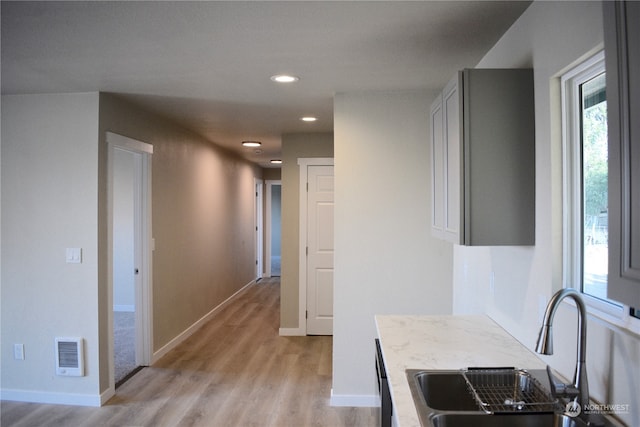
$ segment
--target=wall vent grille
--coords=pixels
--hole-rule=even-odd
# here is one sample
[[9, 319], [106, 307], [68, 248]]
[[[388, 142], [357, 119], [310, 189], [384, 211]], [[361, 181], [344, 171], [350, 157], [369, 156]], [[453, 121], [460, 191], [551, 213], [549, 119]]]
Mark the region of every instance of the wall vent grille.
[[56, 374], [63, 376], [84, 376], [84, 359], [83, 342], [82, 338], [75, 338], [61, 337], [55, 339], [56, 347]]

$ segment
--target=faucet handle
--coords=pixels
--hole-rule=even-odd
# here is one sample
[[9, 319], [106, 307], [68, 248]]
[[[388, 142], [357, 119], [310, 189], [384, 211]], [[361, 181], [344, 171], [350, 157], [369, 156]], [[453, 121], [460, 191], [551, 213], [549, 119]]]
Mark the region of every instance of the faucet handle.
[[562, 382], [553, 374], [549, 365], [548, 364], [546, 368], [553, 397], [564, 397], [573, 398], [579, 395], [579, 389], [572, 384], [566, 384]]

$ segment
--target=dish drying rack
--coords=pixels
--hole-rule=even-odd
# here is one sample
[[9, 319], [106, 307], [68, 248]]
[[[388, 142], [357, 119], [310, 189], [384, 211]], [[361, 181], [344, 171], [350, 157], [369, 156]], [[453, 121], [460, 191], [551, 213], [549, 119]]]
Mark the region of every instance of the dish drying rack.
[[554, 412], [558, 406], [558, 400], [552, 397], [530, 373], [525, 370], [512, 368], [469, 368], [461, 371], [469, 391], [475, 399], [480, 409], [487, 413], [493, 414], [500, 413], [511, 413]]

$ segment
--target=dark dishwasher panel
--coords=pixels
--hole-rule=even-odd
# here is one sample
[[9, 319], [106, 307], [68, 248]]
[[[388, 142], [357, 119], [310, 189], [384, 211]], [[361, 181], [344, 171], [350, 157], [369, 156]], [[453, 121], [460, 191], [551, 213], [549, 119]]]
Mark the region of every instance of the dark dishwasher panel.
[[392, 405], [386, 370], [384, 364], [379, 339], [375, 339], [376, 351], [376, 371], [379, 390], [381, 398], [381, 404], [380, 415], [381, 427], [392, 427]]

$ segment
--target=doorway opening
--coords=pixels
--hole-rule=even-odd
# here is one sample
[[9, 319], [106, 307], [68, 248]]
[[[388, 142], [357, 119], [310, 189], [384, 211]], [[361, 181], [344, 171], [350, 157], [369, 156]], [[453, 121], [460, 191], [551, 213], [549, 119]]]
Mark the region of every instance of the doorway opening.
[[114, 388], [123, 383], [142, 367], [150, 364], [151, 352], [151, 249], [150, 158], [153, 146], [108, 132], [107, 137], [109, 156], [109, 219], [110, 289], [110, 347], [111, 361], [110, 365], [111, 379]]
[[265, 222], [266, 226], [265, 235], [266, 260], [265, 277], [277, 277], [281, 276], [281, 197], [281, 181], [271, 180], [266, 180], [266, 191]]
[[255, 264], [256, 265], [255, 278], [256, 282], [262, 278], [264, 274], [263, 226], [263, 180], [259, 179], [255, 179], [254, 183], [255, 189], [255, 233], [255, 243], [256, 241], [255, 255], [256, 259]]

